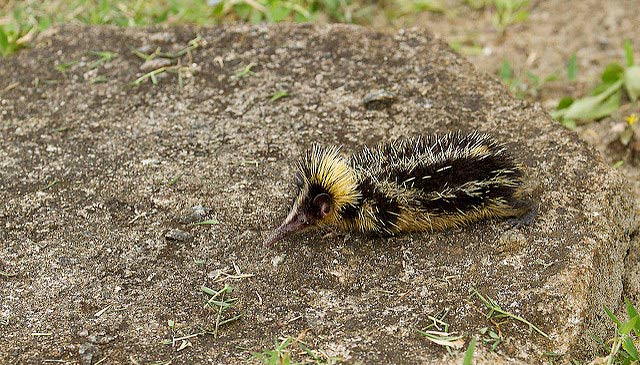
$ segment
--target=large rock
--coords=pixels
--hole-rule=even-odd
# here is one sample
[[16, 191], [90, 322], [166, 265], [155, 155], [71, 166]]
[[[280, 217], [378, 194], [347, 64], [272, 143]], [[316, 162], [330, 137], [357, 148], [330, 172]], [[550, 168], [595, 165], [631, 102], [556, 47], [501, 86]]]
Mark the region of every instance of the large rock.
[[[120, 363], [173, 360], [172, 364], [252, 362], [251, 352], [272, 348], [276, 336], [301, 336], [308, 347], [356, 363], [460, 363], [461, 351], [449, 352], [414, 331], [433, 322], [429, 317], [445, 312], [449, 331], [469, 337], [504, 320], [484, 318], [488, 310], [471, 291], [475, 289], [549, 334], [549, 340], [515, 320], [500, 324], [503, 341], [492, 354], [488, 345], [479, 345], [475, 357], [489, 363], [510, 359], [535, 363], [545, 360], [544, 351], [569, 354], [564, 358], [588, 358], [595, 347], [587, 334], [607, 335], [602, 305], [618, 309], [623, 288], [623, 262], [637, 224], [631, 197], [620, 176], [603, 164], [597, 154], [549, 118], [539, 106], [512, 99], [497, 80], [475, 72], [472, 66], [427, 33], [410, 30], [388, 35], [352, 26], [228, 26], [210, 29], [59, 28], [40, 38], [34, 48], [0, 61], [1, 118], [0, 163], [0, 263], [2, 363], [37, 362], [47, 359]], [[490, 132], [509, 147], [526, 168], [527, 193], [539, 210], [531, 226], [517, 226], [505, 221], [484, 222], [462, 229], [389, 238], [369, 238], [354, 235], [323, 237], [324, 232], [310, 232], [269, 249], [262, 246], [263, 236], [287, 214], [294, 159], [313, 142], [343, 145], [346, 152], [400, 136], [458, 130]], [[226, 282], [234, 288], [235, 305], [220, 316], [220, 321], [241, 314], [242, 318], [220, 327], [218, 339], [211, 334], [188, 338], [193, 347], [172, 346], [161, 341], [214, 328], [218, 313], [204, 306], [209, 297], [199, 289], [203, 285], [219, 291]], [[182, 88], [175, 73], [162, 73], [136, 87], [132, 82], [155, 67], [176, 65], [176, 61], [145, 61], [131, 49], [178, 51], [199, 33], [203, 37], [199, 47], [180, 57]], [[118, 52], [117, 58], [101, 62], [92, 51]], [[220, 223], [201, 226], [191, 223], [212, 218]], [[270, 96], [283, 89], [289, 95], [274, 101]], [[176, 231], [190, 239], [165, 239]]]

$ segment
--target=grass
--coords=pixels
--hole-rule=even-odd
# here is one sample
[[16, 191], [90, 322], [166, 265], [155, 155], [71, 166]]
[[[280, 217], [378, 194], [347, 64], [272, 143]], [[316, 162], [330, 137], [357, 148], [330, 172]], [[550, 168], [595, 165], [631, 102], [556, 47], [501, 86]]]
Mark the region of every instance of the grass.
[[601, 74], [600, 83], [594, 87], [588, 96], [576, 99], [568, 96], [561, 99], [555, 111], [551, 112], [553, 117], [560, 120], [562, 124], [571, 128], [577, 124], [590, 122], [610, 116], [619, 110], [622, 104], [623, 100], [627, 100], [633, 108], [637, 108], [637, 102], [640, 95], [640, 65], [635, 63], [633, 52], [633, 47], [629, 39], [624, 44], [624, 56], [625, 62], [624, 66], [615, 62], [608, 64]]
[[64, 75], [66, 75], [66, 71], [71, 67], [79, 63], [79, 61], [71, 61], [67, 62], [63, 62], [59, 64], [58, 63], [55, 67], [56, 70]]
[[557, 72], [543, 77], [537, 75], [530, 71], [525, 71], [524, 76], [516, 74], [509, 61], [506, 58], [501, 64], [498, 74], [500, 78], [505, 84], [516, 98], [521, 99], [529, 98], [534, 99], [538, 98], [541, 90], [547, 83], [554, 81], [558, 79]]
[[[607, 117], [612, 117], [622, 109], [637, 110], [640, 96], [640, 65], [635, 61], [633, 46], [630, 40], [625, 40], [623, 48], [624, 64], [613, 62], [607, 65], [600, 75], [600, 82], [585, 96], [577, 98], [566, 96], [559, 101], [555, 110], [550, 111], [552, 116], [568, 129], [575, 129], [577, 125], [589, 123]], [[546, 76], [537, 75], [530, 71], [517, 73], [506, 58], [501, 65], [498, 75], [514, 96], [520, 99], [538, 99], [541, 91], [550, 82], [560, 79], [558, 71]], [[632, 126], [637, 121], [637, 115], [633, 113], [626, 116], [627, 125], [624, 131], [620, 133], [619, 139], [623, 146], [628, 146], [632, 140], [638, 138]], [[578, 65], [577, 58], [574, 53], [566, 63], [566, 83], [575, 82], [578, 78]]]
[[[116, 59], [119, 55], [118, 53], [110, 51], [89, 51], [88, 56], [92, 59], [90, 62], [83, 66], [86, 71], [97, 69], [102, 66]], [[76, 60], [71, 60], [73, 61], [61, 62], [54, 66], [56, 70], [62, 74], [63, 76], [67, 76], [67, 71], [74, 66], [80, 64], [80, 61]], [[92, 84], [103, 83], [108, 81], [106, 77], [101, 75], [97, 75], [88, 81]]]
[[473, 356], [477, 340], [476, 337], [473, 337], [470, 342], [466, 351], [465, 350], [465, 355], [463, 359], [462, 365], [472, 365]]
[[315, 365], [331, 365], [339, 363], [341, 359], [337, 357], [332, 357], [321, 351], [311, 349], [300, 339], [305, 335], [303, 334], [297, 338], [289, 337], [274, 340], [274, 347], [271, 349], [266, 349], [260, 352], [256, 352], [252, 353], [252, 358], [259, 361], [263, 364], [268, 365], [292, 365], [296, 364]]
[[[58, 0], [46, 1], [28, 0], [24, 1], [10, 0], [0, 7], [0, 56], [6, 57], [28, 46], [37, 34], [55, 24], [66, 23], [76, 23], [94, 25], [113, 25], [125, 27], [164, 24], [170, 25], [181, 24], [209, 25], [234, 22], [256, 23], [299, 22], [328, 22], [353, 23], [367, 25], [373, 23], [375, 19], [385, 19], [389, 23], [396, 19], [408, 16], [415, 17], [424, 12], [447, 13], [455, 13], [454, 7], [463, 6], [465, 2], [461, 0], [457, 5], [446, 4], [441, 0], [383, 0], [374, 2], [367, 0], [186, 0]], [[527, 0], [478, 0], [466, 2], [474, 8], [490, 7], [494, 13], [494, 26], [503, 33], [509, 25], [528, 19]]]
[[[172, 73], [177, 74], [178, 84], [181, 89], [184, 85], [184, 78], [191, 75], [193, 71], [191, 67], [193, 60], [192, 52], [204, 44], [203, 38], [198, 34], [194, 39], [190, 40], [185, 47], [176, 52], [164, 52], [159, 48], [151, 54], [147, 54], [139, 50], [133, 49], [132, 52], [146, 62], [152, 61], [158, 57], [169, 61], [173, 64], [166, 66], [161, 66], [144, 74], [133, 81], [133, 85], [138, 86], [150, 79], [152, 84], [157, 85], [159, 76], [168, 73]], [[187, 60], [182, 60], [183, 56], [186, 56]], [[183, 67], [183, 62], [188, 65]]]
[[177, 336], [178, 333], [176, 327], [176, 323], [172, 320], [168, 320], [167, 324], [171, 332], [171, 339], [165, 340], [162, 342], [165, 344], [170, 345], [175, 348], [177, 352], [181, 351], [189, 347], [193, 347], [192, 343], [191, 343], [190, 339], [195, 338], [199, 336], [204, 335], [204, 332], [198, 332], [183, 336]]
[[492, 22], [495, 29], [504, 34], [504, 33], [509, 26], [527, 20], [529, 16], [527, 8], [529, 4], [529, 0], [465, 0], [465, 3], [469, 6], [477, 10], [490, 7], [495, 10], [492, 18]]
[[578, 73], [578, 70], [577, 55], [574, 53], [570, 58], [567, 63], [567, 80], [571, 82], [576, 81]]
[[234, 261], [233, 265], [233, 269], [226, 267], [223, 269], [216, 271], [214, 277], [213, 275], [212, 281], [216, 283], [225, 281], [229, 279], [237, 280], [242, 279], [253, 277], [256, 275], [249, 273], [243, 273], [238, 266], [237, 266]]
[[204, 286], [201, 287], [201, 291], [210, 296], [210, 297], [205, 306], [217, 313], [213, 330], [207, 330], [206, 333], [212, 334], [217, 339], [219, 335], [219, 330], [222, 326], [235, 321], [241, 318], [241, 314], [224, 319], [224, 313], [228, 310], [233, 307], [237, 299], [228, 297], [233, 292], [233, 288], [225, 283], [223, 288], [217, 291]]
[[507, 27], [516, 23], [522, 22], [528, 19], [529, 14], [526, 8], [529, 4], [529, 0], [493, 0], [492, 3], [496, 10], [496, 11], [493, 17], [493, 24], [496, 29], [501, 32], [504, 33]]
[[430, 341], [441, 346], [445, 346], [449, 352], [452, 349], [460, 349], [464, 344], [464, 336], [449, 332], [449, 324], [444, 320], [449, 310], [442, 310], [434, 315], [426, 316], [433, 323], [431, 323], [422, 329], [413, 329], [418, 333]]
[[226, 283], [221, 290], [215, 290], [202, 285], [201, 290], [202, 292], [210, 296], [207, 302], [205, 303], [205, 307], [211, 309], [216, 313], [216, 317], [213, 329], [202, 329], [196, 332], [182, 335], [177, 326], [175, 320], [168, 320], [167, 325], [171, 332], [171, 338], [163, 341], [163, 344], [170, 345], [178, 352], [193, 346], [191, 339], [205, 335], [213, 335], [214, 338], [218, 338], [220, 329], [224, 326], [241, 318], [241, 313], [235, 316], [224, 318], [227, 311], [234, 307], [237, 298], [230, 298], [229, 295], [233, 292], [233, 288]]
[[238, 70], [233, 76], [233, 78], [239, 79], [255, 75], [255, 72], [252, 71], [252, 68], [256, 66], [258, 64], [251, 62], [253, 63], [250, 63], [246, 66]]
[[480, 338], [483, 344], [489, 346], [491, 351], [496, 351], [497, 347], [504, 341], [501, 331], [494, 331], [488, 327], [484, 327], [479, 330]]
[[522, 317], [509, 312], [505, 310], [494, 300], [490, 297], [481, 295], [477, 290], [473, 289], [472, 291], [473, 295], [477, 296], [480, 300], [489, 310], [485, 315], [487, 319], [492, 319], [509, 318], [527, 325], [531, 331], [535, 331], [536, 332], [547, 339], [550, 339], [548, 335], [538, 327]]
[[276, 338], [274, 349], [268, 349], [263, 351], [259, 353], [253, 353], [252, 356], [256, 359], [260, 360], [264, 364], [274, 365], [283, 364], [287, 364], [291, 363], [291, 356], [289, 348], [293, 342], [293, 338], [288, 337], [280, 341]]
[[290, 95], [287, 90], [279, 90], [269, 95], [269, 97], [270, 101], [274, 102], [280, 99], [287, 97], [291, 96]]
[[[499, 345], [504, 342], [504, 338], [500, 329], [500, 323], [495, 322], [494, 319], [507, 318], [515, 320], [525, 324], [532, 330], [548, 339], [548, 335], [524, 318], [503, 310], [499, 304], [490, 297], [481, 295], [475, 288], [473, 292], [490, 311], [485, 314], [478, 309], [477, 310], [485, 315], [496, 326], [497, 332], [487, 327], [479, 329], [477, 333], [468, 336], [470, 339], [465, 352], [462, 365], [471, 364], [473, 359], [473, 355], [478, 342], [489, 347], [489, 351], [496, 351]], [[423, 329], [413, 329], [419, 334], [435, 344], [445, 347], [450, 356], [456, 350], [461, 349], [465, 343], [465, 335], [458, 335], [449, 331], [449, 325], [444, 319], [448, 311], [440, 311], [438, 314], [428, 317], [432, 322]]]
[[172, 186], [178, 183], [179, 179], [180, 180], [184, 174], [184, 172], [180, 172], [177, 174], [169, 180], [167, 184], [168, 186]]
[[460, 335], [456, 335], [452, 333], [439, 331], [427, 330], [420, 330], [416, 329], [416, 332], [428, 339], [430, 341], [439, 345], [449, 348], [460, 349], [464, 344], [464, 336]]
[[[144, 2], [137, 0], [56, 0], [47, 2], [31, 1], [10, 1], [0, 6], [0, 56], [6, 57], [28, 46], [38, 33], [57, 23], [106, 24], [121, 26], [142, 26], [158, 24], [185, 24], [209, 25], [237, 21], [252, 23], [272, 23], [284, 21], [305, 22], [343, 22], [367, 24], [377, 15], [383, 14], [391, 18], [424, 11], [448, 14], [449, 10], [440, 0], [390, 0], [377, 2], [350, 0], [231, 0], [225, 1], [191, 0], [152, 0]], [[575, 99], [568, 97], [562, 99], [553, 115], [568, 127], [610, 116], [619, 110], [624, 101], [636, 107], [640, 91], [640, 66], [634, 61], [632, 43], [627, 40], [624, 47], [624, 64], [612, 63], [603, 70], [600, 82], [587, 96]], [[607, 314], [616, 325], [615, 337], [604, 344], [610, 364], [624, 364], [638, 361], [637, 340], [640, 320], [634, 307], [627, 302], [628, 321], [622, 322], [606, 309]], [[170, 59], [172, 64], [151, 70], [133, 81], [136, 86], [148, 81], [156, 85], [163, 74], [177, 74], [179, 86], [192, 70], [182, 64], [190, 65], [191, 52], [200, 46], [202, 39], [198, 37], [177, 52], [164, 52], [158, 49], [149, 54], [136, 50], [131, 51], [146, 62], [158, 58]], [[232, 287], [226, 285], [218, 291], [203, 286], [201, 290], [210, 296], [206, 306], [215, 312], [215, 329], [184, 336], [175, 336], [175, 322], [167, 322], [173, 334], [171, 342], [181, 350], [191, 346], [189, 339], [205, 333], [210, 333], [217, 338], [223, 326], [239, 319], [241, 315], [227, 316], [237, 299], [231, 297]], [[274, 342], [274, 347], [253, 355], [266, 364], [288, 364], [301, 357], [318, 364], [332, 363], [330, 358], [308, 348], [299, 340], [289, 337]], [[518, 74], [506, 59], [500, 68], [499, 76], [517, 98], [537, 98], [548, 83], [559, 78], [558, 73], [541, 76], [527, 70]], [[503, 35], [511, 25], [527, 20], [528, 16], [528, 0], [466, 0], [468, 7], [493, 9], [493, 26]], [[434, 323], [427, 328], [416, 331], [430, 341], [449, 348], [462, 348], [463, 338], [450, 332], [443, 316], [429, 316]], [[504, 310], [498, 303], [474, 290], [475, 294], [488, 309], [487, 318], [507, 318], [526, 324], [530, 329], [548, 339], [547, 334], [527, 320]], [[485, 327], [469, 343], [463, 364], [471, 364], [474, 350], [478, 341], [494, 350], [503, 340], [501, 333]], [[91, 61], [86, 65], [87, 69], [99, 68], [120, 56], [108, 50], [90, 51]], [[574, 55], [566, 62], [566, 80], [572, 82], [578, 79], [578, 60]], [[620, 136], [621, 142], [626, 146], [634, 137], [632, 126], [638, 118], [633, 113], [627, 117], [628, 126]], [[456, 41], [451, 45], [463, 53], [474, 54], [482, 51], [481, 45]], [[234, 78], [241, 79], [255, 75], [253, 68], [257, 64], [251, 63], [235, 72]], [[80, 62], [71, 60], [54, 66], [63, 75]], [[286, 90], [278, 90], [267, 97], [273, 102], [289, 96]], [[236, 273], [225, 272], [221, 279], [249, 277], [236, 269]], [[108, 80], [103, 76], [96, 76], [90, 83], [102, 83]], [[176, 184], [182, 176], [182, 172], [168, 181], [170, 186]], [[214, 219], [196, 223], [200, 225], [216, 225], [218, 221]], [[60, 183], [55, 179], [42, 189], [47, 190]], [[0, 272], [1, 277], [11, 277], [17, 274]], [[49, 336], [51, 333], [34, 333], [33, 336]], [[103, 314], [109, 307], [95, 314]]]
[[5, 57], [29, 45], [38, 33], [57, 23], [77, 23], [94, 25], [145, 26], [160, 24], [185, 24], [208, 25], [232, 22], [265, 23], [272, 23], [285, 21], [304, 22], [316, 21], [365, 23], [370, 15], [369, 12], [373, 7], [363, 0], [232, 0], [222, 1], [198, 0], [151, 0], [147, 1], [133, 0], [54, 0], [45, 2], [34, 0], [21, 1], [11, 0], [0, 6], [0, 55]]
[[[528, 19], [529, 0], [461, 0], [455, 5], [438, 0], [386, 0], [374, 2], [363, 0], [201, 0], [152, 0], [143, 2], [139, 0], [56, 0], [45, 2], [32, 0], [22, 1], [12, 0], [0, 6], [0, 55], [6, 57], [29, 45], [38, 33], [57, 23], [107, 24], [121, 26], [144, 26], [158, 24], [185, 24], [210, 25], [230, 22], [271, 23], [286, 21], [301, 22], [339, 22], [369, 24], [376, 18], [384, 17], [390, 21], [409, 15], [416, 17], [422, 12], [456, 14], [454, 7], [467, 6], [473, 9], [491, 9], [493, 16], [493, 24], [498, 31], [504, 33], [509, 26]], [[625, 45], [625, 68], [616, 62], [611, 64], [602, 72], [602, 82], [593, 89], [590, 95], [576, 99], [569, 97], [562, 98], [552, 115], [565, 126], [572, 129], [577, 124], [606, 117], [618, 110], [625, 95], [634, 104], [640, 94], [640, 67], [633, 61], [633, 50], [629, 40]], [[508, 62], [504, 60], [499, 75], [516, 97], [536, 99], [547, 83], [558, 78], [557, 74], [538, 75], [530, 71], [517, 74]], [[137, 86], [147, 81], [157, 84], [161, 75], [169, 73], [176, 74], [180, 87], [193, 70], [178, 61], [170, 66], [163, 66], [145, 73], [132, 82]], [[482, 51], [481, 46], [474, 44], [469, 45], [459, 40], [452, 40], [450, 44], [460, 52], [467, 54], [475, 54]], [[117, 55], [107, 51], [97, 51], [92, 54], [97, 58], [88, 65], [90, 69], [111, 61]], [[184, 55], [180, 53], [164, 53], [159, 50], [151, 54], [133, 51], [146, 61], [157, 57], [178, 59]], [[567, 62], [567, 80], [571, 82], [577, 79], [577, 61], [574, 54]], [[243, 78], [253, 75], [251, 64], [236, 73], [235, 78]], [[63, 73], [77, 61], [72, 61], [55, 66], [57, 70]], [[98, 76], [89, 81], [94, 84], [108, 82], [104, 76]], [[274, 94], [272, 102], [287, 96]], [[182, 52], [189, 52], [194, 48], [186, 49]]]
[[118, 57], [118, 53], [113, 52], [109, 51], [92, 51], [88, 53], [96, 59], [88, 64], [86, 68], [90, 70], [101, 66], [112, 61], [113, 60]]
[[605, 342], [598, 339], [604, 350], [608, 352], [606, 359], [606, 363], [610, 365], [619, 365], [636, 364], [640, 363], [640, 357], [637, 345], [640, 341], [640, 317], [637, 310], [633, 304], [625, 299], [625, 308], [628, 316], [627, 320], [623, 321], [619, 319], [605, 306], [604, 311], [615, 325], [615, 333], [613, 338], [605, 343]]

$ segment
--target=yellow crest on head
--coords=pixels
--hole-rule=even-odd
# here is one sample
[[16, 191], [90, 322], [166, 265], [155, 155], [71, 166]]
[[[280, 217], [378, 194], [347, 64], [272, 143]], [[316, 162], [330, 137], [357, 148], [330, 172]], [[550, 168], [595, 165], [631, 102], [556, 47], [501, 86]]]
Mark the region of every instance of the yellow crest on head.
[[356, 203], [361, 196], [357, 189], [357, 182], [355, 174], [353, 170], [344, 158], [340, 156], [338, 147], [328, 147], [326, 148], [315, 145], [309, 150], [308, 150], [298, 164], [298, 168], [304, 183], [307, 188], [314, 185], [318, 186], [328, 194], [329, 194], [335, 207], [334, 212], [340, 211], [344, 206]]

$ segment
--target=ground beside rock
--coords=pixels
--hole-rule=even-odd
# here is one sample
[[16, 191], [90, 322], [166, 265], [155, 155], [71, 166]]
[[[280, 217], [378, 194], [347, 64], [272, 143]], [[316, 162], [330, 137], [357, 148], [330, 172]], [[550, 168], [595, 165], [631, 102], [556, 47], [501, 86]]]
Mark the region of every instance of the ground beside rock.
[[[633, 200], [622, 178], [572, 133], [558, 128], [539, 106], [513, 100], [498, 81], [476, 73], [474, 68], [425, 32], [413, 31], [385, 34], [350, 26], [281, 25], [270, 27], [229, 26], [211, 29], [177, 28], [135, 29], [63, 27], [42, 36], [34, 48], [0, 61], [1, 148], [0, 153], [0, 263], [2, 362], [41, 362], [45, 359], [111, 363], [169, 361], [175, 364], [255, 362], [250, 353], [273, 347], [275, 336], [303, 336], [308, 346], [351, 363], [459, 363], [460, 353], [451, 354], [415, 332], [433, 322], [428, 317], [445, 312], [449, 329], [468, 337], [494, 324], [480, 314], [488, 312], [471, 290], [490, 296], [507, 310], [525, 318], [549, 334], [550, 340], [511, 320], [499, 326], [504, 340], [494, 355], [481, 345], [476, 354], [490, 364], [497, 361], [542, 362], [545, 350], [566, 354], [565, 358], [589, 358], [595, 348], [587, 333], [607, 333], [601, 305], [617, 308], [621, 301], [623, 264], [637, 226]], [[453, 231], [382, 239], [356, 236], [323, 237], [322, 233], [309, 233], [268, 250], [260, 245], [265, 233], [282, 219], [288, 206], [294, 159], [313, 142], [343, 145], [346, 152], [394, 137], [457, 130], [485, 130], [505, 142], [526, 168], [528, 196], [538, 204], [538, 214], [532, 226], [515, 227], [508, 222], [486, 222]], [[242, 317], [220, 328], [218, 338], [211, 334], [187, 338], [191, 345], [183, 349], [162, 342], [212, 329], [219, 315], [205, 306], [208, 298], [200, 286], [221, 290], [225, 283], [235, 288], [233, 296], [239, 299], [221, 318]], [[131, 49], [151, 54], [160, 47], [167, 72], [145, 79], [138, 79], [154, 68]], [[365, 107], [365, 97], [380, 90], [394, 95], [374, 108]], [[194, 38], [200, 47], [182, 52]], [[96, 50], [118, 53], [108, 60]], [[213, 224], [193, 225], [207, 219]]]

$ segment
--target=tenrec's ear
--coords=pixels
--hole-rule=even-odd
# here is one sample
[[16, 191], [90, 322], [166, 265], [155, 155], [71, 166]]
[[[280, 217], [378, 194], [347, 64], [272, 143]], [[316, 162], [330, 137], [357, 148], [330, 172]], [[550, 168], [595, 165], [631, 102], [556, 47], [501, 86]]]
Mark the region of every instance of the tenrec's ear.
[[313, 201], [313, 205], [318, 208], [318, 213], [319, 211], [320, 218], [323, 218], [330, 213], [331, 209], [331, 198], [328, 194], [324, 193], [321, 193], [316, 196]]

